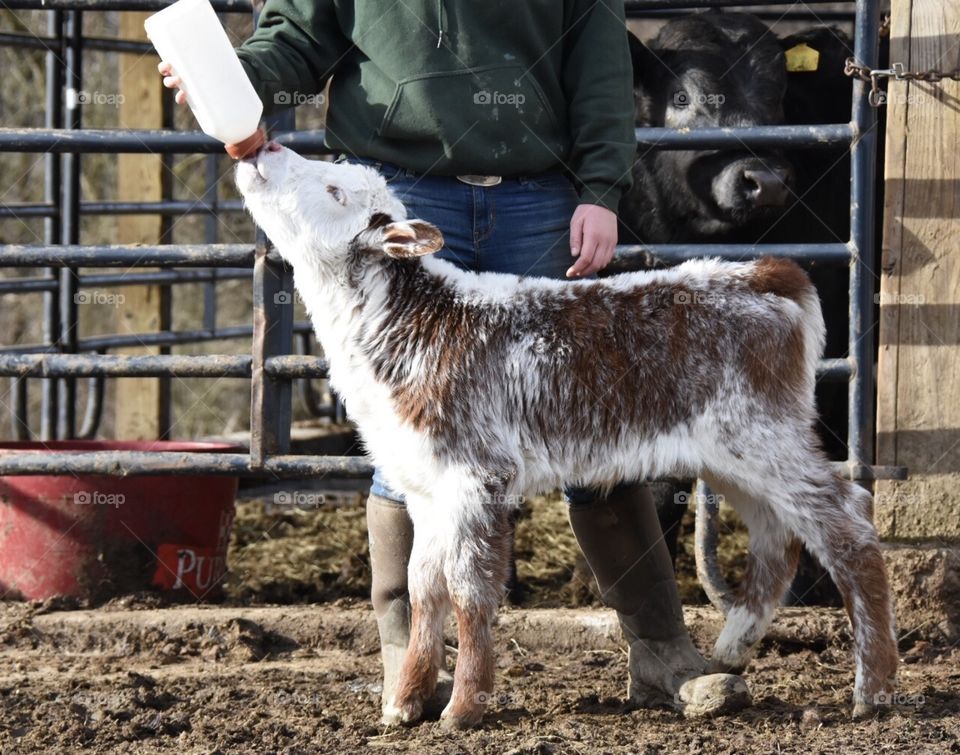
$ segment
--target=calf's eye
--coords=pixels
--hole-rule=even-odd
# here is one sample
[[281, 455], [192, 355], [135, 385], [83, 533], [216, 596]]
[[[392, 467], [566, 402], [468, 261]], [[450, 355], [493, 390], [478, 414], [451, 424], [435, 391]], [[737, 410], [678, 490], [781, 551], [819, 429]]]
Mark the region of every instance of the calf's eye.
[[347, 198], [345, 192], [338, 187], [329, 184], [326, 188], [327, 192], [341, 205], [346, 206], [347, 202]]

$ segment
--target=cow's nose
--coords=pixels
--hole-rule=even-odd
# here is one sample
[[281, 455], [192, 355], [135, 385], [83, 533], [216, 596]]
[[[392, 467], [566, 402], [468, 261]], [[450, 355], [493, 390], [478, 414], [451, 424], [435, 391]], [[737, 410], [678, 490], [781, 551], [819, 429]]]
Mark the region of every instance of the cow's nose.
[[747, 199], [756, 207], [780, 207], [785, 206], [789, 197], [788, 176], [786, 171], [770, 169], [748, 169], [743, 172], [744, 186]]
[[271, 140], [271, 141], [267, 142], [263, 149], [269, 152], [279, 152], [283, 147], [276, 142]]

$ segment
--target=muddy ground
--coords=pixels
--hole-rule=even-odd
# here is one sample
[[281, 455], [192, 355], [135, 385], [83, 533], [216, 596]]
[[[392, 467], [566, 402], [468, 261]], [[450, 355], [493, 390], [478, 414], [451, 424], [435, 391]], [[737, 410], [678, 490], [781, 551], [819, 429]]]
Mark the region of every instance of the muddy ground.
[[[537, 500], [519, 528], [520, 575], [527, 587], [522, 609], [506, 609], [498, 635], [498, 697], [480, 730], [450, 736], [433, 721], [402, 730], [386, 730], [378, 724], [379, 665], [375, 635], [365, 596], [368, 584], [362, 508], [267, 512], [259, 500], [240, 503], [223, 603], [213, 608], [175, 604], [148, 594], [120, 598], [95, 608], [55, 601], [45, 605], [0, 602], [0, 750], [4, 752], [215, 753], [352, 753], [371, 750], [422, 753], [655, 753], [960, 752], [960, 651], [904, 639], [900, 702], [875, 719], [855, 724], [847, 719], [853, 668], [843, 623], [832, 609], [794, 609], [792, 629], [765, 643], [747, 675], [755, 706], [740, 713], [711, 721], [687, 722], [670, 710], [627, 710], [623, 703], [626, 657], [613, 638], [584, 639], [563, 610], [552, 610], [546, 623], [522, 629], [531, 606], [568, 606], [592, 602], [590, 591], [574, 572], [575, 550], [562, 507]], [[699, 647], [707, 650], [717, 624], [691, 621]], [[695, 602], [698, 590], [686, 573], [683, 593]], [[598, 608], [585, 608], [588, 624], [594, 615], [610, 617]]]

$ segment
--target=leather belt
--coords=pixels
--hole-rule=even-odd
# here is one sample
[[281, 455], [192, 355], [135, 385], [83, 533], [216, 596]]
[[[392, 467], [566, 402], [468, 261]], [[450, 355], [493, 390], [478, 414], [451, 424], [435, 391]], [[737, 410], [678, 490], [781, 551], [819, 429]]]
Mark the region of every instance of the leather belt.
[[457, 180], [469, 185], [484, 187], [490, 187], [498, 185], [503, 181], [502, 176], [466, 174], [456, 176]]

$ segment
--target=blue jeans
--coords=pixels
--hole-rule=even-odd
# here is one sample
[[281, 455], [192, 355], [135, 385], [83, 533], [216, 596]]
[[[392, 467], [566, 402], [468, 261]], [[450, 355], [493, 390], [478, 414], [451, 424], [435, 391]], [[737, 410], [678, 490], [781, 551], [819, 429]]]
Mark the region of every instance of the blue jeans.
[[[527, 177], [507, 178], [495, 187], [479, 187], [466, 184], [452, 177], [418, 175], [397, 166], [364, 159], [350, 158], [350, 162], [362, 163], [375, 168], [384, 176], [394, 193], [406, 206], [409, 217], [423, 219], [438, 227], [444, 235], [445, 248], [435, 255], [462, 268], [478, 272], [492, 272], [564, 279], [566, 271], [574, 261], [570, 251], [569, 224], [579, 200], [571, 181], [560, 171]], [[370, 493], [401, 502], [403, 497], [389, 488], [379, 469], [375, 469]], [[598, 496], [594, 490], [569, 487], [565, 492], [570, 503], [588, 503]]]

